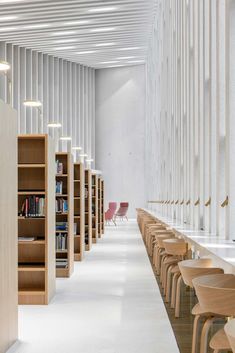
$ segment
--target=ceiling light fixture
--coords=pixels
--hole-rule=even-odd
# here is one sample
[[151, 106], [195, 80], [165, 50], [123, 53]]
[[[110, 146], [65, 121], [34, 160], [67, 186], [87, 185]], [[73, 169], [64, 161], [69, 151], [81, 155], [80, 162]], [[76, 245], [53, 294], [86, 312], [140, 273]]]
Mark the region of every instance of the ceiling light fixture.
[[57, 47], [52, 49], [56, 51], [63, 50], [67, 50], [74, 49], [77, 47], [73, 46], [66, 46], [62, 47]]
[[78, 21], [72, 21], [66, 22], [63, 24], [67, 26], [78, 25], [88, 24], [91, 22], [88, 20], [76, 20]]
[[65, 141], [71, 141], [72, 139], [72, 137], [70, 136], [62, 136], [61, 135], [60, 140]]
[[101, 28], [96, 28], [89, 30], [94, 33], [97, 32], [103, 32], [114, 31], [115, 29], [115, 27], [99, 27]]
[[2, 27], [1, 29], [0, 27], [0, 32], [2, 32], [13, 31], [17, 29], [16, 27]]
[[81, 54], [89, 54], [97, 52], [95, 51], [82, 51], [81, 52], [77, 52], [75, 53], [80, 55]]
[[111, 42], [109, 43], [101, 43], [95, 44], [96, 47], [100, 47], [111, 46], [115, 45], [117, 43]]
[[94, 161], [94, 159], [90, 158], [92, 159], [88, 159], [87, 157], [86, 162], [89, 163], [90, 163]]
[[39, 108], [43, 105], [42, 104], [40, 101], [36, 100], [24, 100], [23, 105], [24, 103], [24, 106], [30, 107], [34, 107]]
[[85, 152], [84, 154], [80, 154], [80, 157], [87, 157], [88, 156]]
[[119, 57], [116, 59], [121, 60], [134, 59], [136, 56], [129, 56], [125, 57]]
[[82, 147], [76, 146], [75, 146], [71, 148], [73, 149], [71, 150], [81, 151], [82, 149]]
[[133, 61], [128, 61], [128, 63], [145, 63], [145, 60], [131, 60]]
[[99, 64], [110, 64], [115, 63], [113, 64], [120, 62], [118, 61], [108, 61], [104, 62], [100, 62]]
[[4, 71], [5, 72], [9, 70], [10, 68], [10, 64], [8, 62], [0, 60], [0, 71]]
[[62, 126], [62, 124], [58, 122], [50, 122], [46, 125], [50, 128], [61, 128]]
[[105, 7], [99, 6], [101, 7], [92, 8], [87, 11], [90, 12], [94, 12], [92, 13], [97, 12], [105, 12], [114, 11], [118, 8], [111, 6], [113, 7], [109, 6], [111, 7]]
[[18, 18], [18, 16], [0, 16], [0, 20], [1, 22], [6, 21], [14, 20]]
[[52, 36], [56, 36], [71, 35], [76, 34], [76, 31], [59, 31], [61, 32], [56, 32], [52, 33]]
[[40, 23], [36, 24], [32, 24], [23, 26], [24, 29], [37, 29], [50, 27], [50, 24]]
[[142, 49], [142, 47], [126, 47], [122, 48], [116, 49], [122, 51], [133, 50]]

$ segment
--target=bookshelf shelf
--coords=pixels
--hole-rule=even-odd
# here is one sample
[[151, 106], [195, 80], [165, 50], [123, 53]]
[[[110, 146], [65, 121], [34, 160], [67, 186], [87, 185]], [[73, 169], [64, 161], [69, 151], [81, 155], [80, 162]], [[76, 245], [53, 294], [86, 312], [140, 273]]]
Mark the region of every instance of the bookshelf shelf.
[[[56, 212], [56, 225], [62, 224], [62, 228], [55, 231], [56, 251], [56, 277], [69, 277], [72, 275], [74, 266], [73, 259], [73, 184], [72, 179], [73, 169], [73, 165], [71, 153], [58, 152], [55, 157], [57, 169], [56, 177], [56, 197], [57, 205], [60, 210], [59, 212]], [[60, 192], [57, 192], [58, 187]], [[60, 173], [57, 172], [60, 170]]]
[[[52, 157], [54, 154], [54, 147], [50, 138], [46, 135], [20, 135], [18, 138], [18, 232], [19, 239], [18, 244], [18, 298], [19, 304], [48, 304], [55, 292], [55, 246], [53, 240], [50, 236], [55, 228], [54, 213], [54, 165]], [[20, 237], [30, 239], [22, 242]], [[34, 236], [35, 240], [29, 241]]]
[[6, 352], [17, 339], [18, 333], [17, 282], [17, 123], [18, 119], [16, 111], [0, 99], [0, 139], [1, 161], [0, 204], [0, 352]]
[[[74, 250], [73, 237], [73, 195], [74, 191], [73, 184], [73, 166], [72, 157], [71, 153], [58, 152], [55, 156], [56, 163], [57, 167], [56, 179], [56, 191], [59, 187], [59, 192], [56, 192], [56, 198], [57, 204], [61, 212], [56, 212], [56, 225], [62, 224], [62, 228], [64, 227], [65, 229], [56, 229], [55, 234], [56, 248], [56, 277], [69, 277], [72, 275], [74, 268], [74, 261], [73, 254]], [[60, 170], [60, 173], [57, 172]]]
[[98, 238], [98, 175], [92, 173], [92, 242], [95, 243], [97, 242]]
[[84, 197], [85, 203], [85, 250], [88, 251], [91, 249], [92, 245], [92, 175], [91, 170], [87, 169], [85, 171], [85, 193]]
[[98, 237], [101, 238], [101, 237], [104, 232], [104, 198], [103, 200], [104, 194], [104, 182], [102, 178], [100, 176], [98, 179]]
[[84, 167], [82, 163], [75, 163], [74, 166], [74, 228], [74, 261], [82, 261], [84, 256], [85, 240], [85, 231], [84, 224], [85, 220], [84, 215], [84, 209], [85, 205], [84, 196], [84, 181], [85, 183]]

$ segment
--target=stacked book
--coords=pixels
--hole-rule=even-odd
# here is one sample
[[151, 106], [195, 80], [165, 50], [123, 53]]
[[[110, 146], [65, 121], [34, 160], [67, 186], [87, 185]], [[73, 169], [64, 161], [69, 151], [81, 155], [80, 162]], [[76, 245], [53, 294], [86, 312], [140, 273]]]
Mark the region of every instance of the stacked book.
[[59, 162], [59, 160], [56, 160], [56, 174], [63, 174], [63, 163]]
[[57, 258], [56, 261], [56, 267], [59, 268], [67, 268], [68, 266], [68, 261], [67, 259], [63, 259]]
[[22, 204], [21, 211], [20, 209], [19, 216], [20, 216], [28, 218], [43, 217], [45, 217], [45, 198], [36, 196], [30, 196], [26, 197]]
[[56, 235], [56, 250], [67, 250], [67, 234], [60, 233]]
[[18, 239], [19, 242], [31, 242], [36, 240], [36, 237], [19, 236]]
[[85, 188], [85, 198], [88, 198], [88, 190], [89, 189]]
[[63, 182], [61, 181], [57, 181], [56, 184], [56, 194], [63, 194]]
[[56, 231], [68, 231], [68, 222], [56, 222]]
[[56, 213], [67, 213], [68, 211], [68, 201], [62, 198], [58, 198], [57, 200], [56, 198], [56, 205], [55, 203]]

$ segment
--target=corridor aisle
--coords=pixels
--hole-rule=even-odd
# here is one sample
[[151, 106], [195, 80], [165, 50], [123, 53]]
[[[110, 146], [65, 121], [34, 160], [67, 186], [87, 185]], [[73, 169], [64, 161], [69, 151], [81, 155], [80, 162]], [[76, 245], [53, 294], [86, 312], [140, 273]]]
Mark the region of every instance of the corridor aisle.
[[87, 253], [85, 260], [81, 263], [75, 263], [75, 272], [71, 279], [57, 279], [57, 293], [49, 306], [21, 306], [19, 310], [19, 328], [20, 344], [11, 351], [19, 353], [164, 353], [178, 353], [176, 342], [145, 250], [140, 233], [135, 222], [129, 222], [113, 227], [107, 227], [105, 234], [98, 244], [94, 245], [91, 252]]

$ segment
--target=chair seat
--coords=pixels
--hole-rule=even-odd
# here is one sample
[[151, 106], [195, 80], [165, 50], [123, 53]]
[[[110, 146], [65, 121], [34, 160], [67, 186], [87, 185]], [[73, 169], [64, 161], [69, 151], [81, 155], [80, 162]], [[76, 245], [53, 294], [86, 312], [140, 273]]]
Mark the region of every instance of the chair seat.
[[166, 258], [164, 261], [164, 265], [177, 263], [178, 261], [178, 259], [177, 258], [169, 257], [170, 258]]
[[212, 338], [210, 342], [210, 347], [215, 350], [231, 350], [231, 347], [225, 332], [224, 329], [220, 329]]
[[180, 273], [179, 266], [177, 265], [173, 267], [171, 271], [172, 274], [179, 273]]
[[192, 311], [192, 315], [201, 315], [210, 316], [210, 313], [204, 311], [201, 307], [199, 303], [198, 303], [193, 307]]

